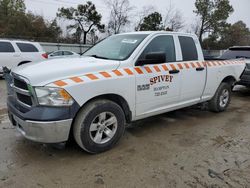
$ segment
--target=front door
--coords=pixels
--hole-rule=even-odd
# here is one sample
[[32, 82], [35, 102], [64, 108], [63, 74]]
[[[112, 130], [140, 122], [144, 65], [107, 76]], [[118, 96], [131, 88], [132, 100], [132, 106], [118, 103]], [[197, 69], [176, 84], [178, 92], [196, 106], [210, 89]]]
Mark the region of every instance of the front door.
[[162, 64], [147, 65], [139, 66], [135, 66], [136, 76], [136, 116], [141, 118], [160, 113], [166, 111], [166, 109], [173, 107], [178, 101], [180, 97], [180, 93], [181, 77], [182, 72], [179, 70], [178, 63], [176, 63], [175, 44], [173, 36], [169, 35], [159, 35], [154, 38], [147, 46], [139, 58], [139, 60], [145, 59], [146, 54], [151, 53], [166, 53], [166, 62]]

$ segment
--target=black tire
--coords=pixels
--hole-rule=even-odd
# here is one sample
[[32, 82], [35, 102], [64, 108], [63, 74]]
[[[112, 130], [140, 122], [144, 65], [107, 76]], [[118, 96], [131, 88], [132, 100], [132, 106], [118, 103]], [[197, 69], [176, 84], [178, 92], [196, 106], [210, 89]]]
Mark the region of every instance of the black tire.
[[[222, 112], [226, 110], [229, 105], [231, 101], [231, 96], [232, 92], [231, 88], [232, 86], [228, 83], [223, 83], [225, 82], [221, 83], [214, 96], [209, 102], [208, 106], [210, 111], [218, 113], [218, 112]], [[223, 92], [224, 92], [227, 91], [228, 93], [228, 99], [226, 101], [222, 106], [221, 102], [221, 98], [223, 94]]]
[[[74, 137], [77, 143], [81, 148], [90, 153], [94, 154], [103, 152], [108, 150], [114, 147], [114, 146], [120, 139], [123, 136], [125, 128], [125, 116], [123, 111], [121, 107], [117, 104], [109, 100], [99, 99], [100, 100], [95, 100], [87, 104], [80, 111], [77, 116], [73, 125], [73, 131]], [[100, 137], [106, 136], [110, 140], [104, 143], [96, 143], [93, 138], [92, 133], [90, 133], [90, 128], [93, 124], [97, 117], [100, 121], [99, 115], [104, 113], [111, 114], [113, 115], [111, 116], [116, 118], [116, 122], [114, 126], [116, 127], [112, 138], [108, 137], [106, 133], [105, 134], [106, 129], [100, 130], [102, 136]], [[94, 123], [99, 125], [99, 123]], [[96, 134], [100, 132], [97, 131]], [[107, 116], [109, 115], [104, 115]]]

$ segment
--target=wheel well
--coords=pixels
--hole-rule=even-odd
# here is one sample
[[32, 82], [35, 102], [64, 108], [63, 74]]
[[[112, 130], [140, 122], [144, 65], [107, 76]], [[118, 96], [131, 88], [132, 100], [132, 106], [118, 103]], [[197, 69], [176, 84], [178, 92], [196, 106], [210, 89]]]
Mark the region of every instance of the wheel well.
[[237, 81], [236, 80], [233, 76], [228, 76], [221, 81], [224, 83], [228, 83], [232, 85], [235, 85], [233, 84]]
[[117, 104], [123, 109], [127, 123], [130, 123], [132, 119], [132, 112], [130, 110], [129, 106], [127, 102], [122, 96], [115, 94], [107, 94], [103, 95], [97, 96], [91, 99], [84, 104], [86, 104], [92, 101], [92, 100], [101, 99], [105, 99], [115, 102]]
[[24, 61], [20, 62], [17, 66], [20, 66], [27, 63], [30, 63], [32, 61]]

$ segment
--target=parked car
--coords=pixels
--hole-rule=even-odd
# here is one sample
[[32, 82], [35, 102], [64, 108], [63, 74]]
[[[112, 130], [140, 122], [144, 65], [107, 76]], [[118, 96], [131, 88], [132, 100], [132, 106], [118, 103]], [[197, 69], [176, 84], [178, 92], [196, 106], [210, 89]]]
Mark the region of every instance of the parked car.
[[237, 59], [241, 58], [250, 59], [250, 46], [233, 46], [235, 47], [231, 47], [223, 53], [220, 57], [222, 59]]
[[28, 63], [33, 62], [37, 62], [45, 60], [49, 57], [47, 55], [39, 43], [35, 42], [31, 42], [14, 40], [10, 40], [0, 39], [0, 76], [3, 76], [3, 71], [2, 67], [7, 67], [11, 69], [17, 66]]
[[59, 51], [55, 51], [51, 53], [48, 54], [48, 58], [50, 59], [59, 58], [67, 58], [80, 57], [80, 55], [74, 52], [70, 51], [61, 50]]
[[239, 78], [245, 68], [244, 60], [222, 61], [205, 61], [198, 38], [191, 34], [168, 32], [135, 32], [133, 33], [114, 35], [102, 41], [83, 54], [83, 58], [63, 59], [52, 60], [48, 63], [33, 64], [23, 67], [19, 67], [12, 71], [14, 95], [8, 95], [7, 104], [11, 122], [26, 138], [35, 141], [45, 143], [53, 143], [66, 142], [71, 132], [79, 146], [90, 153], [99, 153], [110, 149], [119, 141], [123, 134], [127, 123], [197, 104], [207, 102], [210, 110], [214, 112], [221, 112], [226, 110], [231, 100], [231, 87]]
[[241, 77], [241, 80], [235, 84], [240, 85], [242, 85], [248, 87], [250, 87], [250, 46], [234, 46], [236, 47], [231, 47], [219, 58], [227, 60], [233, 59], [237, 59], [242, 58], [246, 59], [246, 68]]

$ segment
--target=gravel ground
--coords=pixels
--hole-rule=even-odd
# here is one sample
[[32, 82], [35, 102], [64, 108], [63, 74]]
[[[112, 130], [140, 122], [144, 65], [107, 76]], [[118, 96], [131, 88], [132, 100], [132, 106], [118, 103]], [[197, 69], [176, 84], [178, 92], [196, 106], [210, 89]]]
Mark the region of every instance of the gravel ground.
[[196, 107], [180, 110], [144, 120], [136, 123], [129, 127], [120, 143], [113, 150], [97, 155], [90, 155], [82, 151], [75, 144], [65, 147], [58, 145], [45, 145], [31, 142], [23, 138], [10, 124], [7, 117], [5, 104], [6, 92], [2, 81], [0, 81], [0, 90], [1, 94], [0, 107], [0, 187], [16, 187], [20, 188], [39, 187], [171, 187], [212, 187], [250, 187], [250, 90], [241, 88], [235, 92], [229, 109], [223, 113], [217, 114], [202, 110]]

